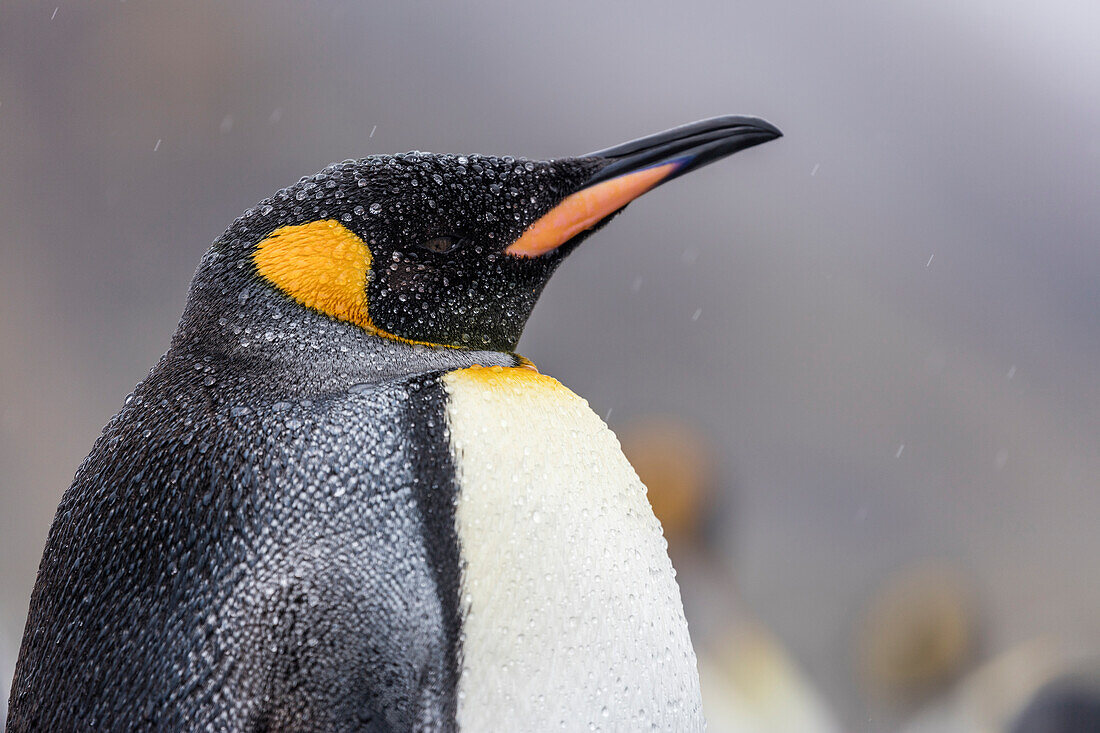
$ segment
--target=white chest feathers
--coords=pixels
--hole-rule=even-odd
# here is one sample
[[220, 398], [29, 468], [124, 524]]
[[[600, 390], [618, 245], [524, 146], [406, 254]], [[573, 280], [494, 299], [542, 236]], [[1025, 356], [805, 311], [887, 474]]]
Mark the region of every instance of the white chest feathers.
[[447, 416], [458, 478], [456, 521], [464, 568], [462, 586], [464, 620], [457, 720], [462, 731], [695, 731], [703, 728], [697, 667], [666, 545], [642, 484], [621, 451], [617, 439], [586, 402], [549, 377], [522, 368], [476, 367], [447, 374], [444, 381], [450, 396]]

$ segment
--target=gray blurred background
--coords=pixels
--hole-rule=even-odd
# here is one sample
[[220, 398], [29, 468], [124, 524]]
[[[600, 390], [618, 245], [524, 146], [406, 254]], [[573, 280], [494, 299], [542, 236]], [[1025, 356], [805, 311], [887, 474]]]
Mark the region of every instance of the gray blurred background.
[[978, 611], [971, 667], [1031, 639], [1053, 639], [1079, 650], [1100, 651], [1100, 93], [1100, 6], [1094, 1], [969, 0], [565, 3], [211, 2], [23, 2], [0, 2], [0, 691], [8, 684], [42, 545], [57, 502], [100, 429], [168, 345], [193, 271], [208, 244], [248, 205], [334, 160], [413, 149], [550, 157], [577, 154], [715, 114], [752, 113], [776, 123], [787, 136], [652, 192], [570, 258], [549, 286], [521, 342], [521, 352], [583, 396], [616, 428], [653, 414], [671, 414], [699, 428], [718, 449], [723, 480], [713, 544], [729, 567], [742, 609], [769, 627], [848, 730], [890, 728], [909, 712], [878, 703], [861, 681], [857, 656], [863, 611], [884, 582], [918, 564], [936, 562], [962, 577]]

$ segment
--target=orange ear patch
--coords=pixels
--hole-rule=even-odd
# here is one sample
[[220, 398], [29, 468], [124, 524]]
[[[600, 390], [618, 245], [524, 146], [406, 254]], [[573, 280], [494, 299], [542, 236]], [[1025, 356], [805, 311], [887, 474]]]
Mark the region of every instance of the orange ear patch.
[[361, 327], [373, 333], [380, 333], [369, 319], [366, 294], [367, 274], [371, 264], [371, 252], [362, 239], [335, 220], [321, 220], [305, 224], [280, 227], [260, 242], [253, 253], [253, 260], [259, 274], [300, 304]]

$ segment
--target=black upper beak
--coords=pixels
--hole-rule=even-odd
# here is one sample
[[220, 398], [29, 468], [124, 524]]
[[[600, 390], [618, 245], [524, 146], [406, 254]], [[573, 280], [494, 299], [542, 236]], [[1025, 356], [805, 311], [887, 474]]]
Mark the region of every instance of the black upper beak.
[[641, 169], [670, 162], [680, 162], [673, 171], [661, 180], [662, 183], [744, 149], [781, 137], [780, 130], [763, 119], [745, 116], [720, 116], [699, 121], [588, 154], [583, 157], [597, 157], [613, 161], [598, 171], [584, 186], [591, 185]]
[[574, 239], [579, 234], [605, 222], [635, 198], [663, 183], [723, 157], [781, 136], [780, 131], [766, 121], [754, 117], [724, 116], [700, 121], [589, 154], [585, 158], [607, 161], [589, 179], [528, 227], [504, 252], [521, 257], [539, 257]]

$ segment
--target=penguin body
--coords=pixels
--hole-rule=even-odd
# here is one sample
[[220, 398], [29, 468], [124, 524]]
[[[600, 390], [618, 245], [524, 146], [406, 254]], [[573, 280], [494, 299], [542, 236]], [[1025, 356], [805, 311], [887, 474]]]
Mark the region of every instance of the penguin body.
[[[20, 688], [46, 672], [51, 685], [13, 701], [12, 729], [95, 728], [116, 719], [119, 701], [110, 691], [128, 690], [137, 720], [158, 729], [281, 730], [335, 729], [444, 729], [455, 720], [466, 730], [535, 730], [545, 721], [588, 722], [609, 728], [677, 730], [688, 719], [701, 726], [694, 658], [660, 528], [613, 435], [585, 402], [550, 378], [523, 367], [477, 366], [373, 384], [361, 382], [338, 394], [281, 390], [210, 401], [204, 371], [170, 358], [158, 367], [105, 432], [59, 509], [67, 524], [44, 559], [24, 658], [45, 661], [59, 643], [73, 652], [49, 670], [21, 669]], [[62, 547], [93, 535], [113, 549], [106, 562], [68, 563]], [[523, 437], [515, 451], [483, 439], [486, 428], [511, 425]], [[119, 604], [118, 577], [139, 592]], [[139, 511], [157, 520], [136, 525], [129, 518]], [[132, 501], [118, 507], [105, 488]], [[606, 672], [598, 682], [584, 679], [594, 668]], [[166, 447], [181, 442], [194, 448], [184, 452]], [[120, 644], [118, 634], [128, 628], [133, 637]], [[79, 662], [95, 658], [90, 675]], [[120, 451], [134, 460], [117, 464]], [[203, 539], [200, 528], [217, 528]]]
[[512, 352], [542, 286], [568, 251], [648, 188], [715, 158], [778, 136], [773, 127], [752, 118], [720, 118], [580, 158], [549, 162], [415, 153], [340, 163], [267, 199], [235, 222], [202, 259], [170, 349], [109, 423], [59, 505], [39, 570], [10, 699], [8, 730], [448, 730], [702, 729], [698, 676], [671, 564], [644, 490], [609, 430], [582, 400]]

